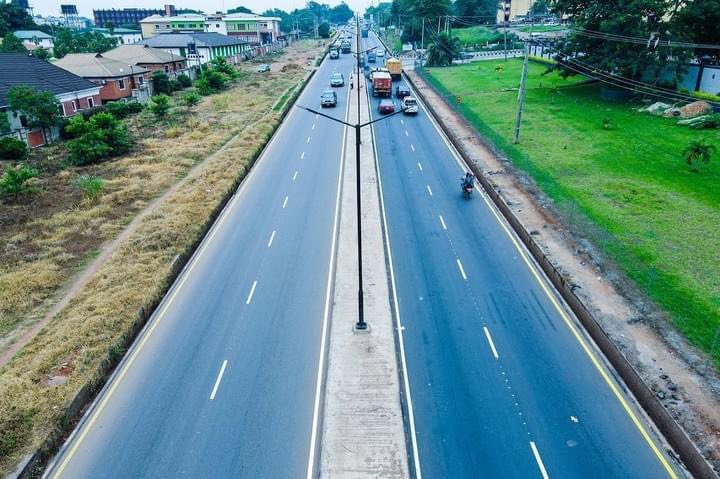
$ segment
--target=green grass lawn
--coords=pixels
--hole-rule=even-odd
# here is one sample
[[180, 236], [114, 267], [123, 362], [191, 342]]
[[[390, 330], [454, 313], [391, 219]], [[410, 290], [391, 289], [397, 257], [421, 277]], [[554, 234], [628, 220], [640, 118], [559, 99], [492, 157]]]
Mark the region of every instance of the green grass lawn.
[[566, 29], [566, 27], [559, 25], [525, 25], [516, 29], [522, 32], [533, 32], [538, 33], [560, 31]]
[[493, 43], [501, 41], [503, 37], [502, 32], [498, 31], [497, 32], [485, 27], [479, 26], [473, 26], [475, 27], [457, 28], [452, 28], [452, 36], [457, 37], [462, 45], [479, 45], [483, 46], [488, 43]]
[[[720, 322], [720, 130], [694, 130], [679, 126], [673, 120], [634, 111], [641, 103], [612, 103], [600, 99], [600, 86], [581, 83], [581, 78], [563, 79], [556, 74], [543, 75], [546, 66], [530, 63], [520, 145], [512, 145], [512, 138], [517, 102], [517, 90], [500, 91], [518, 86], [522, 62], [514, 59], [495, 71], [503, 62], [488, 61], [456, 67], [431, 69], [430, 80], [439, 90], [461, 96], [460, 110], [478, 129], [510, 158], [518, 168], [529, 173], [575, 227], [585, 234], [659, 305], [670, 314], [676, 327], [701, 349], [709, 352], [716, 328]], [[702, 138], [719, 148], [709, 165], [700, 165], [696, 173], [682, 160], [682, 152], [691, 140]], [[720, 350], [715, 352], [716, 363], [720, 365]]]

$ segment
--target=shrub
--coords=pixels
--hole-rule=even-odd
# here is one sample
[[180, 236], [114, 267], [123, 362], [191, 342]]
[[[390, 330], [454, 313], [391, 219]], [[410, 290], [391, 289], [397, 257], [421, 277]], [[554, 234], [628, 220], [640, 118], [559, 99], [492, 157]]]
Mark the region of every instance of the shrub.
[[98, 197], [104, 185], [104, 180], [99, 177], [88, 175], [82, 175], [75, 179], [74, 183], [83, 193], [85, 198], [92, 201]]
[[22, 141], [16, 138], [11, 137], [8, 137], [0, 139], [0, 160], [21, 161], [25, 160], [27, 158], [28, 150], [26, 144]]
[[116, 118], [121, 119], [133, 114], [140, 112], [145, 107], [140, 102], [134, 101], [128, 102], [112, 102], [105, 105], [105, 111], [111, 114]]
[[88, 120], [78, 116], [72, 118], [65, 129], [74, 139], [69, 141], [67, 145], [70, 152], [68, 160], [71, 165], [82, 165], [97, 162], [107, 157], [118, 155], [129, 151], [132, 144], [128, 136], [127, 126], [108, 113], [98, 113]]
[[195, 105], [199, 103], [200, 99], [200, 95], [198, 93], [194, 92], [186, 92], [183, 96], [182, 98], [185, 104], [190, 107]]
[[183, 89], [183, 85], [177, 80], [175, 79], [171, 80], [170, 79], [170, 84], [172, 91], [179, 91]]
[[694, 162], [701, 161], [707, 165], [710, 161], [713, 154], [716, 150], [715, 146], [707, 143], [703, 140], [694, 140], [682, 151], [683, 158], [687, 163], [689, 165], [693, 165]]
[[224, 57], [217, 57], [211, 61], [212, 66], [212, 70], [222, 73], [230, 78], [234, 78], [238, 76], [238, 72], [236, 68], [232, 65], [228, 63]]
[[28, 180], [39, 175], [38, 171], [25, 165], [19, 164], [18, 165], [8, 167], [0, 179], [0, 192], [14, 195], [16, 199], [20, 193], [28, 190], [26, 183]]
[[207, 70], [196, 83], [199, 92], [203, 95], [208, 95], [216, 92], [222, 89], [225, 85], [227, 81], [227, 77], [218, 71], [212, 70]]
[[183, 88], [187, 88], [191, 86], [192, 84], [190, 77], [184, 74], [181, 74], [177, 76], [177, 80]]
[[168, 77], [163, 71], [157, 71], [152, 74], [153, 87], [156, 94], [172, 94], [172, 86]]
[[166, 116], [170, 108], [169, 97], [165, 95], [160, 95], [152, 97], [149, 109], [154, 113], [156, 117], [161, 118]]

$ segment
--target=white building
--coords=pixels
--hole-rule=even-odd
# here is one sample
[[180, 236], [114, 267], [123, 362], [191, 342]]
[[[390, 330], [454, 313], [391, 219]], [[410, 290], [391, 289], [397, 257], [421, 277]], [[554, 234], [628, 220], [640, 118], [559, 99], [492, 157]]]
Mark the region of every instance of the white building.
[[142, 40], [142, 35], [140, 31], [123, 28], [115, 28], [112, 32], [108, 29], [104, 28], [94, 28], [93, 31], [100, 33], [107, 37], [112, 37], [118, 39], [118, 45], [126, 45], [136, 43]]
[[37, 30], [17, 30], [13, 34], [25, 44], [29, 44], [46, 49], [52, 49], [54, 45], [53, 38], [52, 36], [44, 32]]

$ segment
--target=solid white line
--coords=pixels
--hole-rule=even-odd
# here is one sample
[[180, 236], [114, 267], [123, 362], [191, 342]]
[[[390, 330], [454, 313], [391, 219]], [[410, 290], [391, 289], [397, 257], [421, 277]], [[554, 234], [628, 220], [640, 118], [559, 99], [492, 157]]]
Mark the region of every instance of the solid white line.
[[295, 181], [298, 175], [298, 171], [295, 171], [295, 172], [293, 176], [292, 180]]
[[[348, 129], [346, 124], [343, 130], [343, 136], [335, 206], [335, 215], [333, 223], [333, 234], [329, 261], [325, 303], [322, 327], [320, 351], [318, 365], [311, 434], [306, 479], [314, 479], [315, 456], [320, 414], [320, 408], [324, 369], [326, 357], [325, 350], [331, 303], [332, 283], [336, 252], [336, 243], [338, 232], [342, 181], [344, 173], [346, 141]], [[349, 101], [346, 101], [345, 121], [347, 122], [349, 114]], [[348, 88], [347, 99], [349, 100], [350, 91]]]
[[447, 230], [447, 228], [446, 224], [442, 215], [439, 215], [439, 218], [442, 226], [444, 230]]
[[422, 172], [423, 170], [423, 168], [420, 162], [418, 162], [417, 165], [420, 171]]
[[214, 400], [219, 386], [225, 371], [227, 364], [228, 360], [224, 360], [223, 362], [215, 383], [210, 396], [209, 400]]
[[276, 232], [274, 229], [271, 234], [270, 238], [267, 244], [267, 247], [270, 248], [274, 240], [276, 233]]
[[413, 144], [410, 144], [410, 147], [413, 152], [415, 151], [415, 148]]
[[251, 302], [257, 285], [257, 280], [255, 280], [252, 285], [250, 292], [247, 298], [246, 303], [248, 306]]
[[311, 137], [309, 135], [306, 142], [306, 143], [310, 143], [310, 141]]
[[288, 201], [288, 196], [286, 196], [283, 203], [282, 207], [284, 210], [286, 206]]
[[[373, 141], [373, 146], [375, 165], [378, 183], [379, 194], [386, 248], [392, 288], [393, 302], [395, 313], [396, 327], [400, 352], [400, 356], [403, 373], [403, 384], [407, 406], [407, 412], [413, 456], [415, 475], [415, 479], [422, 479], [422, 474], [419, 455], [414, 418], [414, 410], [412, 400], [407, 362], [406, 360], [403, 334], [404, 328], [401, 324], [401, 316], [399, 303], [397, 295], [397, 289], [394, 271], [393, 260], [384, 202], [384, 198], [381, 175], [374, 132], [374, 125], [370, 125]], [[372, 111], [369, 112], [370, 120], [372, 120]], [[369, 101], [369, 93], [366, 92]]]
[[546, 470], [541, 457], [535, 443], [531, 440], [530, 446], [539, 468], [542, 475], [543, 479], [549, 479], [549, 476]]
[[427, 190], [431, 197], [433, 195], [432, 191], [429, 185], [426, 185]]
[[467, 280], [467, 277], [465, 271], [461, 262], [460, 259], [456, 259], [457, 265], [464, 280]]
[[483, 327], [486, 337], [490, 346], [495, 359], [499, 359], [499, 355], [498, 354], [493, 340], [487, 327]]
[[303, 151], [300, 157], [301, 160], [304, 159], [305, 155], [305, 151], [304, 153]]

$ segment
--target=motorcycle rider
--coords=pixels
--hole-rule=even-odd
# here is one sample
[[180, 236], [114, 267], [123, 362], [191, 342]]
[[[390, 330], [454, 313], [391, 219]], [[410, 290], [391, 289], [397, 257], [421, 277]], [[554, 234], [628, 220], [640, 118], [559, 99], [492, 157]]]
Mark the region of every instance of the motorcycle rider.
[[467, 188], [473, 188], [474, 184], [474, 180], [475, 178], [473, 173], [469, 172], [468, 171], [463, 179], [463, 183], [462, 184], [464, 189]]

